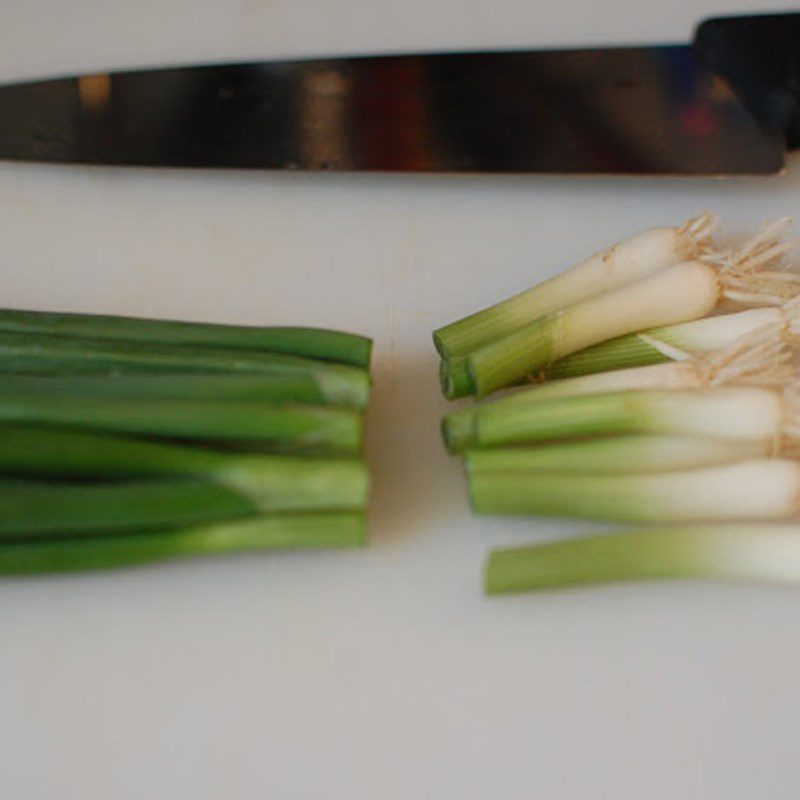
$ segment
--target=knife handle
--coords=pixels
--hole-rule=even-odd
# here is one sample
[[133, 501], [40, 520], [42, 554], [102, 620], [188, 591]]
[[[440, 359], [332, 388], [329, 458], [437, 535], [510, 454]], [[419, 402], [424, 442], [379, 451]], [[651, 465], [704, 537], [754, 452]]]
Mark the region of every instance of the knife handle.
[[701, 23], [695, 32], [694, 45], [697, 58], [713, 72], [725, 78], [750, 112], [762, 125], [784, 132], [788, 149], [800, 149], [800, 13], [711, 18]]

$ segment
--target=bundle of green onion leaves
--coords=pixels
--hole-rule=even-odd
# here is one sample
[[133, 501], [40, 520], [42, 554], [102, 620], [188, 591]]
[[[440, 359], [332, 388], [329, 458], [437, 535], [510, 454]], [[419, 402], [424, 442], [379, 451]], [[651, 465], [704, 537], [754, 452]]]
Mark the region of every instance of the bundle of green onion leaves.
[[353, 334], [314, 328], [246, 327], [86, 315], [0, 310], [0, 574], [30, 574], [135, 565], [180, 556], [269, 549], [355, 547], [365, 543], [369, 477], [363, 456], [364, 416], [370, 393], [370, 339]]
[[785, 522], [800, 512], [800, 392], [795, 351], [800, 341], [800, 275], [790, 271], [786, 256], [793, 243], [782, 240], [787, 220], [775, 223], [744, 243], [721, 245], [714, 240], [715, 219], [705, 213], [678, 227], [652, 229], [611, 247], [542, 284], [435, 331], [433, 339], [441, 355], [442, 388], [446, 396], [483, 398], [503, 389], [505, 394], [446, 414], [442, 428], [447, 449], [464, 457], [472, 507], [477, 513], [557, 516], [634, 523], [639, 527], [622, 532], [496, 551], [490, 554], [484, 581], [489, 594], [627, 579], [690, 576], [779, 580], [800, 579], [800, 529]]

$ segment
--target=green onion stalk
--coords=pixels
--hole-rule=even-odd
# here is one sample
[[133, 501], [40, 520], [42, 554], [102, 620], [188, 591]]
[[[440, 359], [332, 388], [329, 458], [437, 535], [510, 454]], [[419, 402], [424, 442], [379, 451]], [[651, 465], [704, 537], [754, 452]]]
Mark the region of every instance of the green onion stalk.
[[492, 472], [619, 473], [661, 472], [699, 468], [737, 462], [746, 459], [771, 457], [778, 454], [773, 446], [758, 441], [714, 439], [709, 437], [683, 436], [633, 435], [574, 440], [531, 447], [517, 446], [465, 450], [465, 466], [470, 473]]
[[359, 459], [248, 453], [204, 449], [195, 445], [182, 445], [83, 430], [0, 424], [0, 474], [34, 479], [83, 481], [113, 478], [117, 480], [175, 478], [189, 478], [217, 485], [235, 495], [242, 508], [254, 508], [261, 512], [364, 508], [368, 502], [369, 480], [365, 462]]
[[534, 515], [583, 518], [597, 520], [654, 523], [779, 520], [788, 519], [800, 510], [800, 464], [794, 460], [773, 458], [749, 460], [699, 469], [644, 474], [566, 473], [506, 471], [472, 471], [468, 474], [469, 494], [473, 509], [481, 514]]
[[116, 532], [100, 536], [62, 539], [30, 539], [0, 542], [0, 575], [31, 575], [128, 567], [158, 562], [174, 558], [267, 550], [349, 548], [362, 546], [366, 539], [366, 522], [363, 512], [341, 512], [287, 514], [188, 526], [169, 526], [156, 530], [129, 534]]
[[489, 405], [477, 408], [473, 421], [473, 445], [481, 447], [531, 443], [589, 436], [639, 434], [706, 436], [741, 441], [751, 441], [769, 445], [777, 442], [796, 443], [800, 434], [800, 395], [796, 384], [791, 384], [783, 391], [757, 387], [715, 388], [704, 391], [632, 391], [562, 398], [496, 407]]
[[0, 422], [59, 426], [181, 439], [246, 443], [283, 452], [360, 453], [363, 445], [363, 414], [354, 409], [293, 405], [275, 405], [250, 401], [128, 399], [103, 397], [61, 396], [56, 399], [36, 393], [24, 394], [7, 394], [0, 392]]
[[365, 368], [369, 366], [372, 342], [368, 338], [348, 333], [318, 328], [296, 327], [262, 327], [170, 321], [113, 316], [27, 311], [0, 309], [0, 331], [12, 334], [34, 334], [60, 337], [122, 341], [132, 343], [187, 345], [278, 353], [341, 363]]
[[645, 581], [667, 579], [712, 579], [760, 583], [797, 584], [800, 580], [800, 526], [764, 523], [660, 527], [586, 537], [529, 546], [495, 550], [490, 554], [485, 572], [485, 592], [494, 595], [596, 585], [622, 581]]
[[182, 373], [208, 375], [248, 375], [275, 378], [282, 382], [293, 380], [316, 386], [326, 402], [363, 408], [368, 400], [370, 385], [369, 374], [363, 368], [288, 355], [202, 346], [87, 339], [39, 334], [12, 333], [0, 331], [0, 374], [27, 374], [53, 376], [101, 375], [105, 377], [131, 373]]
[[[337, 388], [310, 376], [277, 376], [202, 374], [139, 373], [135, 374], [88, 375], [45, 375], [13, 374], [0, 376], [0, 392], [8, 394], [33, 394], [52, 397], [66, 396], [152, 400], [218, 400], [317, 405], [337, 405], [343, 395]], [[363, 408], [363, 401], [357, 404]]]

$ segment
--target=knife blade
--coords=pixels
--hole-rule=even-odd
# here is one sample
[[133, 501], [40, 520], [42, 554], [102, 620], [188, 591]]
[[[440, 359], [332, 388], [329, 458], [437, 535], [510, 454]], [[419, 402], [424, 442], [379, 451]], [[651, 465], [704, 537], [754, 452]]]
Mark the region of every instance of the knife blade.
[[0, 159], [125, 166], [401, 172], [671, 174], [703, 175], [768, 174], [783, 169], [785, 149], [800, 146], [800, 67], [800, 13], [712, 19], [700, 24], [692, 44], [560, 50], [419, 54], [209, 65], [104, 73], [0, 86]]

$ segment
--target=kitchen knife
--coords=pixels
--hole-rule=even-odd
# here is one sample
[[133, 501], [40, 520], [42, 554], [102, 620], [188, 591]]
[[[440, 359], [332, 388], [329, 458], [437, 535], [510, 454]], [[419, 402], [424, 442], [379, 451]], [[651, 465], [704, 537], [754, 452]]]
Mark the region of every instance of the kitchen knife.
[[138, 166], [453, 173], [767, 174], [782, 170], [785, 150], [800, 146], [800, 13], [711, 19], [700, 24], [692, 44], [617, 48], [401, 55], [195, 66], [91, 75], [0, 86], [0, 158], [33, 161]]

